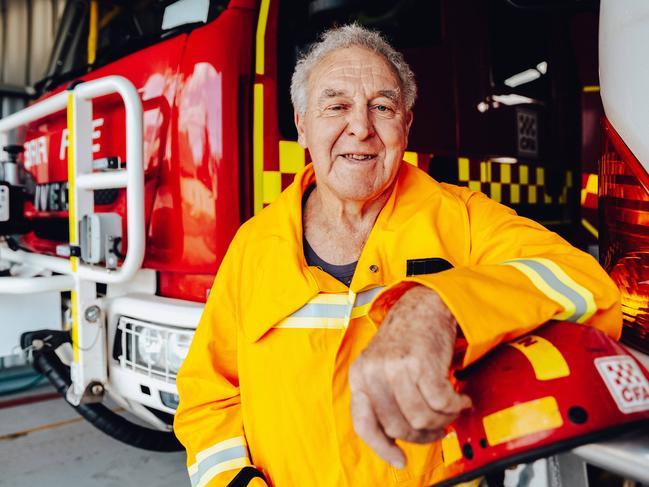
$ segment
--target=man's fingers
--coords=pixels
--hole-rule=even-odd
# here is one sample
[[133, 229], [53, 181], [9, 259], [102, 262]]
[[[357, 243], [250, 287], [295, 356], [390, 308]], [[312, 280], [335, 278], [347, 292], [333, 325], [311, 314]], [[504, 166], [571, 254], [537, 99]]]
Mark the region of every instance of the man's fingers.
[[359, 363], [359, 382], [361, 385], [361, 389], [366, 395], [379, 424], [386, 436], [393, 439], [400, 439], [408, 441], [416, 435], [416, 431], [413, 430], [401, 411], [396, 401], [392, 390], [385, 374], [385, 365], [383, 360], [375, 360], [371, 361], [365, 360]]
[[431, 409], [430, 405], [426, 401], [414, 380], [411, 374], [406, 371], [392, 369], [386, 372], [391, 387], [394, 392], [395, 400], [400, 410], [411, 428], [418, 431], [423, 430], [433, 430], [445, 426], [445, 418], [440, 419], [438, 412]]
[[471, 399], [466, 395], [457, 393], [447, 379], [438, 380], [431, 375], [424, 375], [419, 378], [417, 384], [424, 399], [431, 409], [439, 413], [455, 417], [463, 410], [472, 407]]
[[379, 456], [389, 463], [397, 468], [404, 468], [406, 461], [404, 454], [391, 438], [384, 433], [372, 408], [371, 402], [368, 396], [362, 391], [357, 390], [352, 394], [351, 407], [352, 418], [355, 431]]
[[[393, 367], [386, 371], [390, 387], [394, 393], [395, 400], [400, 410], [415, 434], [411, 433], [410, 438], [398, 437], [408, 441], [423, 443], [434, 441], [438, 437], [437, 433], [454, 420], [461, 409], [470, 406], [470, 402], [465, 404], [466, 396], [459, 396], [463, 399], [458, 412], [454, 411], [455, 404], [452, 399], [444, 400], [441, 396], [447, 394], [458, 395], [447, 381], [447, 387], [440, 388], [435, 400], [431, 402], [440, 409], [433, 409], [416, 383], [415, 378], [420, 375], [413, 369], [413, 365], [409, 362], [407, 370], [399, 370], [403, 367]], [[445, 407], [450, 404], [450, 409], [442, 409], [442, 405]]]
[[433, 429], [431, 430], [419, 430], [414, 433], [411, 438], [405, 441], [413, 443], [428, 444], [438, 440], [444, 437], [446, 433], [444, 429]]
[[413, 288], [402, 295], [392, 307], [369, 345], [352, 365], [349, 376], [355, 425], [358, 433], [378, 454], [390, 461], [397, 452], [404, 458], [392, 439], [423, 443], [433, 441], [443, 436], [443, 428], [456, 418], [462, 410], [471, 406], [469, 397], [456, 393], [448, 380], [449, 369], [456, 337], [456, 323], [451, 312], [438, 295], [433, 291]]

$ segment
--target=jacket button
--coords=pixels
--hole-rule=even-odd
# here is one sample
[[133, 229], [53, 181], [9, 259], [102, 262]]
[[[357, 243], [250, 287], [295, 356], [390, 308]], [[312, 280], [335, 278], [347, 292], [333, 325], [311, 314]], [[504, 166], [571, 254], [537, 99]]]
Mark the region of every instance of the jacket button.
[[376, 265], [373, 264], [369, 266], [369, 268], [370, 272], [375, 273], [377, 273], [379, 269], [380, 268]]

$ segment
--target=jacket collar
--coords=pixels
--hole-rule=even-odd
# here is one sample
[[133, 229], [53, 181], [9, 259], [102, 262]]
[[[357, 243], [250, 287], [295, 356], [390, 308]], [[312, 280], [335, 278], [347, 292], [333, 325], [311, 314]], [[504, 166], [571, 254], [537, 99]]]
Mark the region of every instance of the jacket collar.
[[277, 199], [254, 218], [254, 239], [249, 245], [249, 254], [256, 259], [250, 280], [250, 289], [243, 290], [244, 297], [241, 310], [244, 334], [249, 341], [257, 341], [276, 323], [301, 307], [319, 292], [318, 285], [309, 270], [305, 260], [302, 245], [302, 195], [309, 185], [315, 183], [315, 176], [311, 163], [295, 176], [295, 180]]
[[[402, 161], [396, 183], [388, 200], [380, 213], [374, 226], [382, 231], [393, 231], [421, 208], [421, 204], [429, 198], [442, 190], [440, 184], [419, 169], [406, 162]], [[275, 225], [268, 225], [261, 229], [264, 235], [274, 235], [282, 237], [290, 237], [302, 252], [302, 197], [307, 188], [316, 182], [312, 164], [309, 164], [297, 174], [293, 182], [281, 193], [276, 202], [267, 207], [259, 216], [265, 215], [266, 220], [276, 221]]]

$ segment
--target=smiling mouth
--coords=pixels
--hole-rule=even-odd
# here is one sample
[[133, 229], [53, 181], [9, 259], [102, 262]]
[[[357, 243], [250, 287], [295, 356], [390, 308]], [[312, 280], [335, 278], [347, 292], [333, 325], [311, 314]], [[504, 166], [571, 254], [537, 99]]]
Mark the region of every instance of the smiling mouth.
[[348, 160], [354, 162], [362, 162], [372, 160], [376, 158], [376, 154], [357, 154], [351, 153], [349, 154], [342, 154], [342, 158], [343, 157]]

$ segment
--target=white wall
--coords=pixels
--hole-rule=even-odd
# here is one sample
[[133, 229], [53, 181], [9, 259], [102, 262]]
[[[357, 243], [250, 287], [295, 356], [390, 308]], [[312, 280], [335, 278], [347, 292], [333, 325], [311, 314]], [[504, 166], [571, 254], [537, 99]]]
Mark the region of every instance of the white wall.
[[30, 85], [42, 78], [48, 62], [51, 46], [54, 40], [56, 26], [65, 5], [65, 0], [0, 0], [0, 84], [20, 86]]

